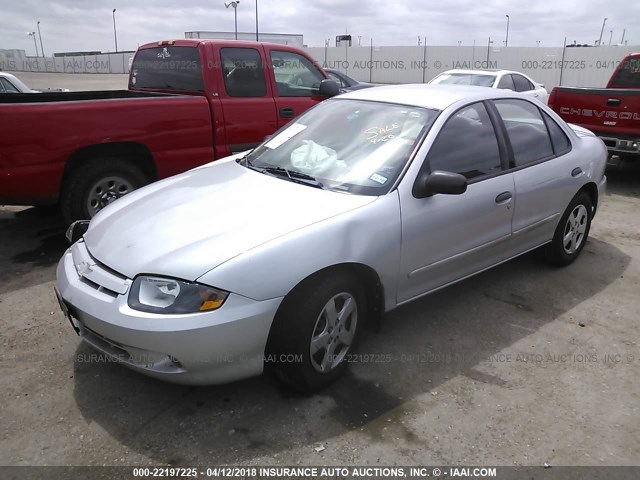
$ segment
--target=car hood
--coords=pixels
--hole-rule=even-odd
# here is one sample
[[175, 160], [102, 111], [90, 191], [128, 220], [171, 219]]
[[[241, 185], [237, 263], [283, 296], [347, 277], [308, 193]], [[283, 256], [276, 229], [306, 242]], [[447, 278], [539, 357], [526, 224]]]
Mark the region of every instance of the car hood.
[[251, 249], [301, 228], [371, 203], [376, 197], [354, 195], [318, 189], [280, 179], [243, 167], [231, 159], [216, 162], [147, 186], [120, 199], [98, 213], [92, 221], [84, 237], [87, 248], [94, 258], [108, 267], [130, 278], [142, 273], [165, 275], [193, 281], [215, 267]]

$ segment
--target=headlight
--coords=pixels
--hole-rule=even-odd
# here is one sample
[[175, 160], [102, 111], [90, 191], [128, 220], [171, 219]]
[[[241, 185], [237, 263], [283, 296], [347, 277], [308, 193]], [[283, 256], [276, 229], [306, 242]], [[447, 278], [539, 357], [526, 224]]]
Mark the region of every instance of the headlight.
[[128, 298], [128, 304], [132, 309], [153, 313], [176, 314], [187, 313], [194, 313], [214, 310], [222, 306], [229, 293], [214, 288], [184, 281], [160, 277], [140, 276], [133, 281]]

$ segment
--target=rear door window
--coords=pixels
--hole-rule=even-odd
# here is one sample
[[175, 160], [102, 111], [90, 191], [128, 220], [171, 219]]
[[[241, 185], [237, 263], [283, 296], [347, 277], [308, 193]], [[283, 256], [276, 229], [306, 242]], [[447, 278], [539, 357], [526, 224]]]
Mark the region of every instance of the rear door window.
[[139, 50], [134, 59], [131, 72], [131, 86], [135, 88], [142, 88], [189, 91], [204, 91], [200, 57], [198, 49], [194, 47], [176, 46], [160, 46], [153, 48]]
[[570, 141], [565, 133], [562, 129], [550, 116], [543, 112], [543, 116], [547, 125], [552, 142], [555, 154], [560, 156], [570, 150], [571, 146]]
[[506, 89], [515, 91], [515, 88], [513, 80], [511, 75], [509, 74], [505, 74], [500, 80], [498, 84], [497, 88], [502, 89]]
[[530, 81], [521, 75], [513, 74], [512, 76], [516, 91], [520, 92], [534, 90], [534, 85]]
[[547, 128], [537, 107], [525, 100], [513, 99], [506, 100], [495, 100], [494, 103], [506, 127], [508, 137], [512, 147], [516, 167], [536, 162], [553, 156], [554, 152]]
[[621, 87], [624, 88], [640, 88], [640, 58], [633, 58], [623, 62], [612, 83], [613, 88]]
[[265, 97], [267, 90], [262, 60], [260, 54], [257, 50], [250, 48], [222, 48], [221, 55], [224, 83], [227, 94], [232, 97]]

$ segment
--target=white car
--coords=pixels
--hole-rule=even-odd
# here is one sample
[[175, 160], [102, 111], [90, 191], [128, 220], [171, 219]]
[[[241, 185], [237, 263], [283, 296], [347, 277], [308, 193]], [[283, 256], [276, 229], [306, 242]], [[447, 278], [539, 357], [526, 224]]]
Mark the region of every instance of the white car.
[[31, 89], [15, 76], [9, 73], [5, 72], [0, 72], [0, 94], [5, 93], [37, 93], [39, 91]]
[[525, 95], [534, 97], [543, 103], [547, 105], [549, 94], [544, 87], [544, 85], [536, 82], [529, 77], [519, 72], [506, 70], [469, 70], [455, 69], [443, 72], [431, 80], [428, 84], [474, 85], [500, 89], [504, 89], [519, 92]]

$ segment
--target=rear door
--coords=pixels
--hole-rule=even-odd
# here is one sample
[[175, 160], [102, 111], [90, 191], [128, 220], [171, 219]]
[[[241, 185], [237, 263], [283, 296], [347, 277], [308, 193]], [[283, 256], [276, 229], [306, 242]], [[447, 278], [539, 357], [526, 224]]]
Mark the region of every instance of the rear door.
[[508, 253], [509, 257], [521, 253], [551, 240], [560, 217], [574, 194], [580, 188], [581, 176], [578, 159], [571, 153], [571, 142], [561, 127], [552, 119], [531, 102], [521, 99], [499, 99], [492, 102], [504, 124], [510, 153], [510, 164], [515, 184], [515, 205], [512, 226], [513, 234]]
[[274, 89], [278, 127], [282, 127], [294, 118], [326, 98], [318, 94], [321, 81], [327, 78], [315, 63], [302, 54], [286, 50], [280, 50], [275, 47], [267, 50], [272, 68], [271, 72]]
[[221, 102], [224, 120], [227, 154], [232, 154], [253, 148], [263, 141], [265, 137], [272, 134], [277, 128], [276, 108], [270, 83], [268, 80], [262, 47], [237, 47], [215, 46], [214, 51], [214, 59], [220, 66], [220, 71], [222, 76], [217, 93]]

